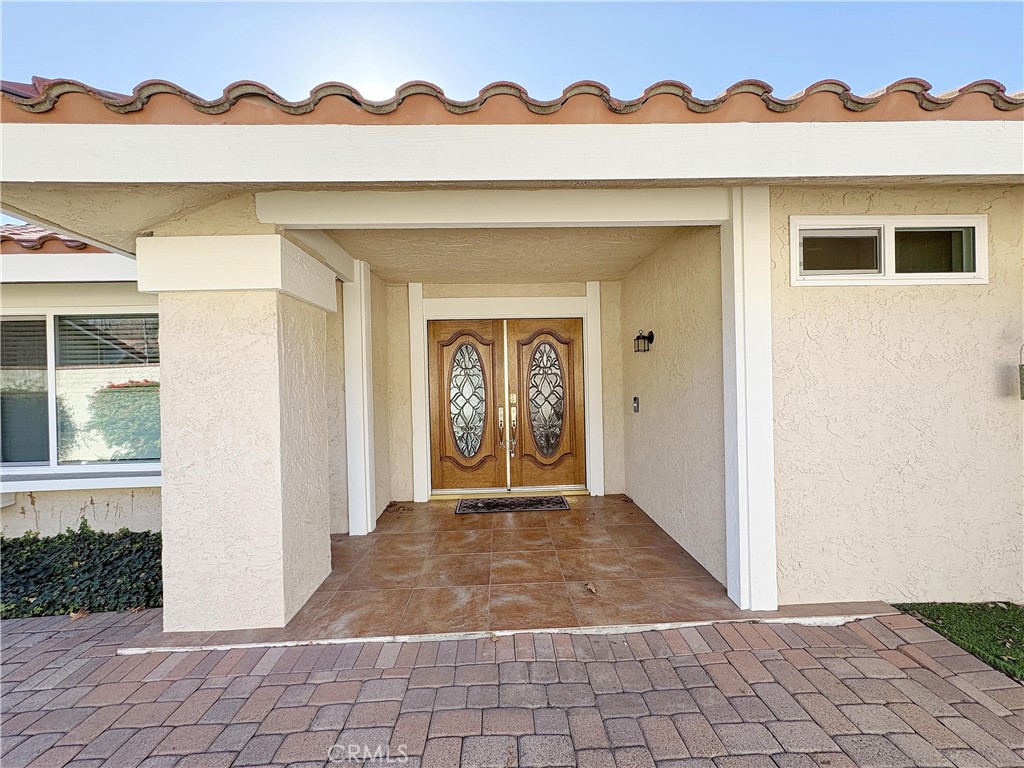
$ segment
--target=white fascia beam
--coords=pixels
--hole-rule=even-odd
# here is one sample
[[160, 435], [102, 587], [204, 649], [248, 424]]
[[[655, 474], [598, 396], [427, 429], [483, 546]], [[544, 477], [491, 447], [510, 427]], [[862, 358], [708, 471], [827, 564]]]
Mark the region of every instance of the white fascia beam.
[[[77, 240], [118, 255], [134, 260], [135, 254], [104, 242], [72, 232], [47, 219], [23, 210], [4, 202], [0, 206], [0, 210], [5, 214], [71, 239]], [[6, 143], [0, 139], [0, 147], [6, 152]], [[7, 181], [12, 181], [2, 176], [0, 171], [0, 177]], [[5, 126], [4, 131], [9, 127]]]
[[315, 229], [289, 229], [283, 232], [283, 236], [294, 243], [307, 252], [320, 256], [325, 264], [335, 272], [339, 279], [345, 282], [353, 282], [356, 278], [356, 266], [355, 261], [347, 251], [331, 238], [323, 232]]
[[711, 124], [461, 125], [368, 126], [345, 125], [196, 125], [4, 124], [0, 144], [0, 175], [6, 182], [91, 183], [260, 183], [603, 181], [669, 181], [674, 183], [799, 178], [999, 177], [1024, 175], [1024, 124], [1020, 121], [928, 121], [904, 122], [730, 123]]
[[428, 190], [408, 192], [367, 191], [284, 191], [256, 193], [257, 215], [261, 222], [275, 224], [295, 232], [324, 229], [482, 228], [487, 227], [513, 228], [532, 227], [693, 226], [722, 224], [729, 216], [729, 192], [720, 186], [677, 189], [494, 190]]
[[0, 282], [5, 284], [16, 283], [82, 283], [105, 282], [134, 282], [136, 278], [136, 261], [115, 253], [38, 253], [30, 250], [23, 253], [6, 253], [0, 256]]

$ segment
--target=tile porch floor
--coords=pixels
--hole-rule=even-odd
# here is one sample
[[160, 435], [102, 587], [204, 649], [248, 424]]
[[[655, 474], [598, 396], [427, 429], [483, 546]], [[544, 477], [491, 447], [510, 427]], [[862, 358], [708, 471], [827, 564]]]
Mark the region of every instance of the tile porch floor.
[[[622, 497], [569, 497], [570, 511], [455, 515], [455, 500], [394, 504], [379, 518], [377, 530], [365, 537], [332, 536], [332, 573], [285, 628], [199, 633], [147, 633], [135, 638], [140, 646], [169, 647], [418, 635], [441, 633], [570, 628], [758, 618], [759, 614], [739, 610], [727, 596], [725, 588], [635, 504]], [[772, 617], [784, 616], [885, 613], [893, 610], [882, 602], [833, 606], [795, 606]]]

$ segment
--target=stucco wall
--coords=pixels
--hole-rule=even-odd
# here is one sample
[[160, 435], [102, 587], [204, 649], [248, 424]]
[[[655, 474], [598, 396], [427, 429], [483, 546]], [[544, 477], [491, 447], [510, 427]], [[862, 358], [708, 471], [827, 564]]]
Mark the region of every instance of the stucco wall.
[[607, 494], [625, 493], [624, 418], [626, 414], [627, 401], [624, 390], [624, 374], [623, 367], [625, 346], [628, 342], [622, 326], [622, 281], [601, 282], [602, 369], [604, 446], [605, 490]]
[[407, 501], [412, 499], [412, 427], [408, 286], [386, 286], [385, 295], [387, 319], [388, 367], [389, 436], [390, 456], [390, 500]]
[[[1024, 555], [1022, 412], [1014, 370], [1022, 337], [1022, 225], [1024, 194], [1021, 187], [919, 187], [899, 189], [810, 187], [772, 189], [772, 290], [779, 597], [781, 603], [874, 599], [897, 601], [1023, 599]], [[789, 216], [803, 214], [989, 214], [990, 282], [985, 286], [895, 286], [789, 287]]]
[[274, 234], [277, 230], [275, 225], [260, 222], [257, 216], [254, 194], [233, 195], [195, 210], [188, 210], [153, 227], [153, 232], [155, 236], [227, 235], [250, 234]]
[[343, 296], [342, 284], [339, 280], [336, 284], [338, 311], [326, 315], [326, 408], [328, 439], [328, 498], [331, 533], [344, 533], [348, 531], [347, 441], [345, 416], [344, 315], [342, 306]]
[[278, 299], [280, 375], [281, 458], [285, 611], [289, 615], [297, 611], [330, 571], [328, 468], [328, 425], [326, 391], [326, 313], [321, 309], [286, 295]]
[[[326, 457], [318, 461], [294, 443], [320, 433], [320, 427], [289, 422], [320, 406], [319, 418], [325, 422], [323, 385], [308, 387], [308, 381], [323, 369], [324, 312], [291, 307], [293, 300], [271, 291], [163, 293], [160, 298], [162, 371], [161, 406], [163, 455], [164, 627], [167, 631], [282, 626], [302, 591], [300, 582], [319, 572], [321, 581], [329, 569], [329, 552], [320, 541], [328, 539], [326, 493], [300, 489], [302, 483], [324, 486], [327, 474]], [[301, 346], [295, 358], [281, 352], [284, 344]], [[301, 510], [306, 503], [317, 503], [319, 510]], [[196, 600], [196, 584], [203, 585], [202, 600]], [[320, 313], [319, 331], [309, 313]], [[296, 543], [294, 533], [301, 529], [306, 539]], [[286, 526], [289, 530], [287, 554], [284, 550]], [[314, 440], [323, 452], [323, 439]], [[295, 392], [307, 387], [313, 394]]]
[[134, 489], [108, 489], [61, 491], [45, 491], [15, 494], [15, 503], [1, 508], [0, 515], [3, 536], [19, 536], [31, 530], [45, 536], [52, 536], [68, 528], [78, 528], [80, 520], [85, 519], [93, 529], [112, 532], [125, 528], [136, 531], [161, 530], [160, 488], [138, 488]]
[[[625, 410], [625, 481], [627, 494], [721, 582], [726, 578], [724, 441], [720, 242], [718, 228], [683, 228], [677, 238], [658, 249], [627, 276], [622, 288], [622, 327], [630, 340], [638, 329], [655, 331], [655, 341], [648, 353], [624, 352]], [[640, 413], [632, 413], [632, 397], [640, 396]]]

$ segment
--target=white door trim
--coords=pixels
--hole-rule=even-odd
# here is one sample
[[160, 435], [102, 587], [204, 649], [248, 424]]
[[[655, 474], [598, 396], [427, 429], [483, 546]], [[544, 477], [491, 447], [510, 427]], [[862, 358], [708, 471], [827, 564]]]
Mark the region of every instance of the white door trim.
[[582, 317], [584, 328], [584, 381], [585, 435], [587, 450], [587, 488], [593, 496], [604, 495], [603, 395], [601, 372], [600, 283], [587, 282], [587, 296], [560, 297], [422, 298], [422, 284], [414, 283], [409, 286], [411, 402], [413, 429], [413, 486], [414, 502], [428, 501], [431, 491], [430, 463], [429, 398], [427, 369], [426, 324], [428, 320], [454, 319], [549, 318]]
[[728, 596], [742, 609], [776, 610], [778, 606], [775, 504], [774, 423], [771, 318], [771, 252], [770, 203], [768, 186], [734, 188], [731, 192], [731, 218], [721, 229], [723, 320], [723, 367], [725, 430], [727, 579]]

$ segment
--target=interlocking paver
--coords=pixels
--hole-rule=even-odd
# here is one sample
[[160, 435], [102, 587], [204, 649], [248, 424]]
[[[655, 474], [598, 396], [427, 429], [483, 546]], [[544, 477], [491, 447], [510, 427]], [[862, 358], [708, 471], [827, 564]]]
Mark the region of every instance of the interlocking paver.
[[1024, 688], [927, 632], [915, 620], [895, 615], [838, 627], [742, 624], [606, 635], [537, 635], [421, 643], [356, 643], [327, 646], [113, 656], [116, 647], [146, 625], [147, 615], [98, 614], [81, 623], [62, 618], [3, 622], [4, 656], [0, 670], [4, 767], [147, 768], [221, 768], [291, 763], [296, 768], [325, 764], [327, 748], [400, 751], [411, 756], [410, 765], [577, 765], [592, 768], [656, 765], [660, 768], [850, 768], [855, 765], [1024, 766]]
[[570, 737], [557, 735], [547, 736], [527, 735], [519, 738], [519, 754], [520, 764], [524, 768], [569, 768], [576, 765], [575, 754]]
[[465, 738], [462, 745], [462, 764], [474, 768], [509, 768], [518, 764], [518, 743], [516, 738], [512, 736], [473, 736]]

